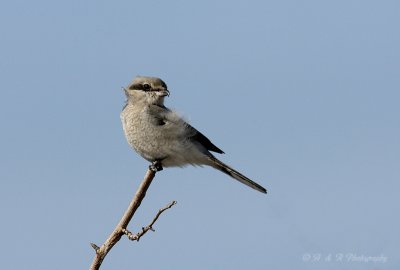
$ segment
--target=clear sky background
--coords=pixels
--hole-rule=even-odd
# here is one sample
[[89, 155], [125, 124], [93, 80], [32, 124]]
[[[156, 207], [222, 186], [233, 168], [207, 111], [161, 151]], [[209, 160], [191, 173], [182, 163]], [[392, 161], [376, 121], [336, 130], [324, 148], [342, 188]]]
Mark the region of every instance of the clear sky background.
[[[122, 239], [106, 258], [101, 269], [398, 269], [400, 262], [400, 198], [400, 5], [398, 1], [140, 1], [3, 1], [0, 5], [0, 63], [1, 85], [0, 114], [0, 145], [1, 269], [88, 269], [94, 255], [89, 243], [102, 244], [118, 222], [146, 171], [148, 163], [131, 150], [123, 135], [119, 115], [125, 98], [121, 89], [137, 75], [159, 76], [166, 81], [171, 92], [166, 105], [175, 109], [227, 153], [219, 158], [268, 188], [268, 195], [259, 193], [210, 168], [166, 169], [158, 174], [129, 228], [136, 232], [151, 220], [159, 208], [176, 199], [178, 204], [163, 215], [155, 225], [156, 232], [147, 234], [137, 243]], [[386, 258], [386, 262], [362, 262], [351, 260], [350, 255]]]

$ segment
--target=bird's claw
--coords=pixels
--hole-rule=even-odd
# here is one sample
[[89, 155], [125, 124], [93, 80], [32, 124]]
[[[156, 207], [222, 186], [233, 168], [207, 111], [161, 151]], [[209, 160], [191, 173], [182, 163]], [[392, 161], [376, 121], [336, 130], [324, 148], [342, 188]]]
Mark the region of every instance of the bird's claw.
[[163, 170], [163, 168], [161, 162], [157, 160], [158, 161], [154, 161], [150, 166], [149, 164], [149, 169], [153, 171], [154, 172], [158, 172]]

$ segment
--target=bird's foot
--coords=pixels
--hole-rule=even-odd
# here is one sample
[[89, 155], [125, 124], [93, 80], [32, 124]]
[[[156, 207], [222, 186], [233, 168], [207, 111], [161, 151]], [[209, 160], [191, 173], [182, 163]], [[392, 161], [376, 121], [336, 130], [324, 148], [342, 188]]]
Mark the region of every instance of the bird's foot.
[[161, 162], [162, 161], [157, 160], [153, 162], [151, 163], [153, 164], [149, 165], [149, 169], [153, 171], [154, 172], [162, 171], [163, 169]]

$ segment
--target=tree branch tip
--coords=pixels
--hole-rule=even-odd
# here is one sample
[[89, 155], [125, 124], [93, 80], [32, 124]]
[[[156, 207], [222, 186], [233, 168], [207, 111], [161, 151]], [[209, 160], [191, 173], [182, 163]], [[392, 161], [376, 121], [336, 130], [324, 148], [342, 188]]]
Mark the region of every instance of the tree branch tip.
[[177, 201], [174, 200], [166, 206], [160, 209], [159, 208], [159, 212], [162, 212], [166, 210], [171, 208], [173, 206], [177, 204]]
[[96, 252], [97, 253], [99, 251], [100, 247], [99, 247], [95, 244], [94, 243], [90, 243], [90, 244], [92, 247]]

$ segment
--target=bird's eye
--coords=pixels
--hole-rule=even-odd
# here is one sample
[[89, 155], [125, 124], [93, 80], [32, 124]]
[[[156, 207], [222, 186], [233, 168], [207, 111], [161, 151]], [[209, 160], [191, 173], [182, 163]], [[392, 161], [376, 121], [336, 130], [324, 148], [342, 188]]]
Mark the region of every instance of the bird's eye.
[[148, 83], [144, 83], [143, 85], [143, 89], [146, 91], [151, 89], [151, 87]]

